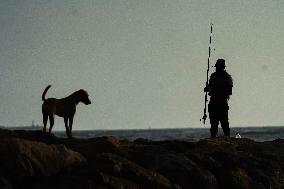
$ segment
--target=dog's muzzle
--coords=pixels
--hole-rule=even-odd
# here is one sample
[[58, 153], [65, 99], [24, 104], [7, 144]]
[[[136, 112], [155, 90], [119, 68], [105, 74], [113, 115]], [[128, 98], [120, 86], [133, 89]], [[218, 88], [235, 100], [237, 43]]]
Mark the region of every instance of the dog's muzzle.
[[89, 99], [86, 104], [88, 105], [92, 103], [91, 102]]

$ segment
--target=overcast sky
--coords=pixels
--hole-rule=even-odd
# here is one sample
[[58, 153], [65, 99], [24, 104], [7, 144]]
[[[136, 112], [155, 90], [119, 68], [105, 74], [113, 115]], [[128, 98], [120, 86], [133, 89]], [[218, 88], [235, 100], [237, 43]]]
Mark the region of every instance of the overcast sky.
[[[218, 58], [225, 58], [228, 70], [234, 80], [233, 96], [230, 101], [230, 122], [232, 126], [266, 126], [284, 124], [284, 10], [284, 0], [278, 0], [120, 0], [72, 0], [4, 0], [0, 4], [0, 125], [11, 126], [30, 125], [33, 119], [38, 124], [42, 124], [41, 105], [41, 96], [45, 86], [52, 84], [46, 97], [62, 98], [81, 88], [88, 91], [92, 104], [88, 106], [79, 103], [74, 122], [74, 129], [123, 129], [204, 127], [199, 120], [203, 113], [204, 94], [203, 89], [205, 85], [210, 23], [214, 23], [213, 42], [215, 49], [212, 59], [212, 67]], [[63, 119], [56, 118], [54, 129], [64, 130]], [[205, 126], [209, 128], [209, 120]]]

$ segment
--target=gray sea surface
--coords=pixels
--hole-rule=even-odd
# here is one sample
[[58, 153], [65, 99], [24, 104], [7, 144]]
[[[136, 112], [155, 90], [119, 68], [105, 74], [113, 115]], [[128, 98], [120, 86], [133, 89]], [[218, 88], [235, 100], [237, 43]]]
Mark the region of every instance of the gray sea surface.
[[[121, 140], [125, 140], [124, 139], [132, 141], [139, 138], [156, 141], [165, 140], [178, 140], [197, 141], [201, 139], [208, 138], [210, 137], [210, 132], [209, 128], [178, 128], [174, 129], [149, 129], [133, 130], [135, 129], [129, 130], [84, 130], [80, 131], [76, 130], [73, 131], [73, 136], [79, 138], [88, 138], [106, 136], [113, 136]], [[235, 137], [238, 132], [242, 138], [248, 138], [257, 141], [270, 141], [281, 138], [284, 139], [284, 127], [276, 126], [278, 127], [274, 127], [268, 126], [270, 127], [239, 127], [231, 128], [231, 137]], [[63, 131], [55, 131], [55, 135], [59, 137], [66, 137], [65, 132]], [[221, 128], [219, 128], [218, 136], [223, 136], [223, 132]]]

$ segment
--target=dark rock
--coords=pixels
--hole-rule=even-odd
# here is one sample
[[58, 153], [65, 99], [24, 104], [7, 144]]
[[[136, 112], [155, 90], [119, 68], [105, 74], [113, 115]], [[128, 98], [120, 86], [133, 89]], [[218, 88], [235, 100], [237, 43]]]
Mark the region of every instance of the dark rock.
[[77, 167], [86, 165], [86, 160], [83, 156], [76, 152], [67, 148], [63, 144], [57, 145], [48, 145], [41, 142], [25, 140], [26, 139], [12, 138], [5, 138], [0, 140], [0, 168], [0, 175], [4, 176], [10, 179], [15, 182], [20, 182], [24, 179], [28, 177], [39, 176], [48, 176], [62, 173], [66, 173]]
[[3, 189], [13, 189], [13, 187], [9, 180], [8, 180], [4, 178], [0, 178], [0, 188]]
[[267, 188], [274, 189], [284, 189], [284, 139], [265, 142], [257, 142], [244, 138], [240, 139], [228, 138], [205, 139], [195, 142], [174, 140], [162, 141], [153, 141], [142, 139], [138, 139], [132, 142], [126, 140], [120, 141], [113, 137], [103, 137], [87, 139], [75, 139], [58, 138], [53, 135], [39, 131], [12, 131], [0, 129], [0, 188], [73, 188], [86, 188], [117, 189], [124, 188], [128, 189], [143, 188], [180, 188], [189, 189], [193, 188], [248, 189], [263, 189]]
[[33, 177], [25, 179], [21, 184], [22, 185], [18, 188], [41, 189], [73, 189], [71, 188], [78, 189], [106, 189], [108, 188], [95, 182], [91, 179], [84, 177], [75, 177], [59, 175], [55, 176], [37, 177]]
[[[125, 180], [132, 181], [133, 183], [133, 188], [157, 188], [164, 189], [177, 188], [175, 189], [181, 188], [176, 185], [172, 183], [165, 177], [156, 172], [146, 169], [122, 157], [109, 153], [104, 153], [97, 156], [96, 159], [97, 166], [96, 169], [100, 170], [100, 171], [117, 177], [122, 178]], [[125, 188], [125, 186], [121, 186], [117, 188]]]
[[[132, 147], [130, 154], [132, 154], [131, 159], [141, 165], [149, 169], [157, 172], [167, 177], [172, 182], [177, 184], [183, 188], [216, 188], [216, 179], [213, 174], [209, 171], [199, 166], [194, 162], [182, 153], [177, 153], [174, 151], [169, 151], [172, 147], [168, 148], [165, 144], [153, 145], [148, 144], [150, 145], [145, 145]], [[156, 141], [154, 144], [158, 144]], [[179, 148], [178, 151], [182, 151]]]
[[97, 137], [99, 138], [83, 139], [75, 139], [69, 140], [67, 139], [63, 141], [65, 145], [74, 150], [81, 153], [84, 157], [85, 156], [89, 163], [92, 163], [97, 154], [104, 153], [111, 153], [118, 154], [123, 153], [122, 150], [122, 145], [119, 140], [113, 137]]

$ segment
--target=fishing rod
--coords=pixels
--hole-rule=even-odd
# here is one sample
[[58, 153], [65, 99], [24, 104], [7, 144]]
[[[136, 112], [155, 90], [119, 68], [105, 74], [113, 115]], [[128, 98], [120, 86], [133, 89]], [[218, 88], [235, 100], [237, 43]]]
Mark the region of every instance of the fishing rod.
[[[213, 25], [211, 22], [210, 29], [209, 46], [208, 50], [209, 54], [207, 64], [207, 70], [206, 81], [206, 85], [205, 89], [207, 90], [204, 91], [205, 93], [204, 110], [203, 116], [202, 119], [204, 124], [205, 124], [207, 116], [207, 108], [208, 96], [208, 92], [209, 76], [210, 61], [211, 55], [211, 47], [212, 41], [213, 29]], [[201, 119], [200, 120], [201, 122]]]

